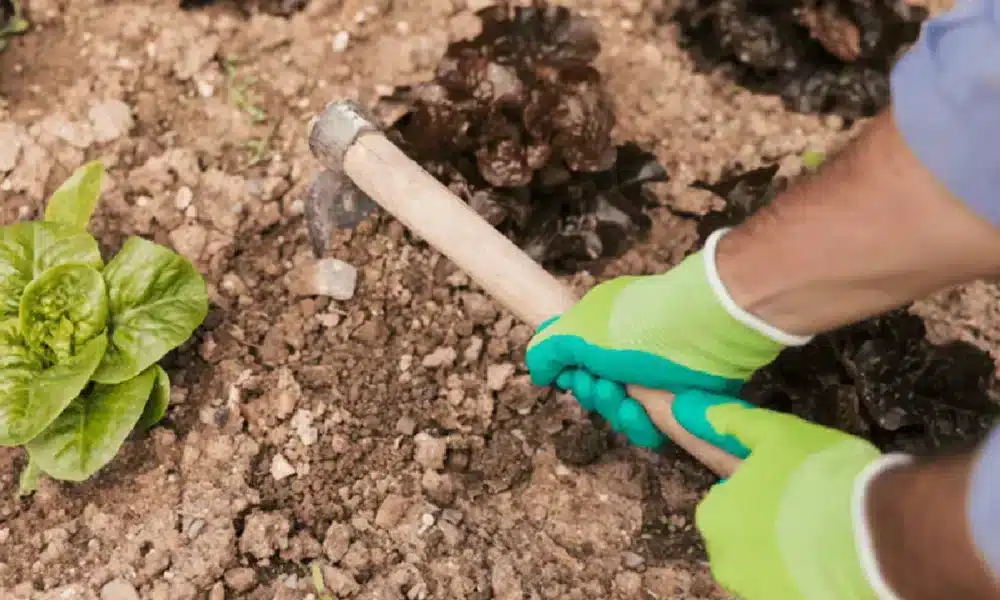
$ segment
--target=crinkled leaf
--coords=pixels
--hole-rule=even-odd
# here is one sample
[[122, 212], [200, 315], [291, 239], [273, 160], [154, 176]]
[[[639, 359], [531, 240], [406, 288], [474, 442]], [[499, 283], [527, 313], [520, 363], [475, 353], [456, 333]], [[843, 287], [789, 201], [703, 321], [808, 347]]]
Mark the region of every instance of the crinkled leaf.
[[79, 168], [57, 189], [49, 200], [45, 214], [45, 221], [62, 223], [79, 230], [85, 230], [89, 222], [100, 196], [105, 173], [104, 167], [98, 160], [86, 164]]
[[158, 364], [153, 367], [156, 371], [156, 380], [151, 393], [139, 422], [137, 428], [143, 430], [147, 430], [158, 424], [165, 414], [169, 404], [170, 394], [170, 382], [168, 374]]
[[97, 242], [90, 234], [59, 223], [39, 222], [26, 222], [0, 228], [0, 321], [18, 315], [21, 296], [26, 286], [50, 267], [67, 264], [82, 264], [98, 270], [104, 268]]
[[106, 330], [109, 311], [106, 286], [104, 280], [98, 271], [88, 266], [73, 264], [65, 264], [48, 269], [26, 286], [20, 302], [19, 320], [21, 332], [29, 347], [50, 362], [61, 362], [75, 355], [88, 341]]
[[66, 481], [83, 481], [111, 461], [142, 415], [157, 377], [156, 368], [149, 368], [136, 377], [116, 385], [97, 384], [87, 393], [76, 398], [54, 422], [26, 446], [32, 460], [36, 462], [41, 470], [53, 478]]
[[0, 445], [15, 446], [28, 442], [48, 426], [85, 387], [92, 374], [100, 363], [108, 344], [107, 335], [98, 335], [83, 345], [75, 355], [59, 363], [46, 367], [45, 361], [28, 347], [18, 330], [17, 320], [11, 319], [0, 323]]
[[108, 287], [111, 315], [111, 345], [93, 379], [101, 383], [116, 383], [128, 380], [155, 363], [167, 353], [187, 340], [204, 319], [208, 311], [207, 289], [201, 276], [190, 262], [166, 248], [138, 237], [132, 237], [126, 241], [121, 251], [105, 268], [104, 274]]

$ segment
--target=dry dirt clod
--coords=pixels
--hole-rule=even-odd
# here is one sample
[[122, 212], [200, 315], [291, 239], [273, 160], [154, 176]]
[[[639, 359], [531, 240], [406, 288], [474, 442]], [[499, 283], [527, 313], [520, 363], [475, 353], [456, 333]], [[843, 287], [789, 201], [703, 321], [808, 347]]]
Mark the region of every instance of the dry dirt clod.
[[290, 520], [278, 513], [255, 510], [246, 517], [244, 531], [239, 542], [239, 548], [242, 553], [251, 555], [260, 560], [267, 559], [288, 546], [288, 537], [291, 526]]
[[429, 368], [437, 368], [450, 365], [454, 363], [457, 357], [457, 353], [455, 349], [451, 347], [439, 347], [431, 353], [425, 356], [422, 361], [422, 366]]
[[324, 582], [329, 593], [338, 598], [346, 598], [352, 596], [358, 592], [360, 587], [354, 577], [346, 570], [329, 565], [323, 565], [322, 572]]
[[222, 582], [218, 582], [213, 585], [207, 596], [208, 600], [225, 600], [226, 598], [225, 586]]
[[93, 129], [95, 141], [99, 143], [109, 142], [125, 136], [134, 125], [134, 121], [131, 108], [123, 102], [116, 100], [112, 100], [93, 105], [88, 114]]
[[414, 437], [414, 442], [416, 447], [414, 458], [416, 462], [425, 468], [439, 470], [444, 468], [447, 451], [447, 445], [445, 440], [432, 436], [422, 431]]
[[409, 436], [413, 435], [416, 429], [417, 425], [414, 419], [408, 416], [402, 416], [397, 422], [395, 428], [396, 431], [403, 435]]
[[492, 364], [487, 367], [487, 374], [486, 378], [487, 384], [487, 388], [493, 391], [499, 391], [503, 389], [514, 374], [516, 369], [512, 363], [503, 363], [501, 364]]
[[317, 261], [310, 261], [296, 268], [287, 275], [287, 284], [290, 291], [299, 296], [328, 296], [338, 300], [349, 300], [354, 296], [357, 280], [357, 270], [351, 265], [336, 258], [325, 258]]
[[[322, 545], [323, 552], [329, 560], [335, 564], [339, 562], [347, 553], [353, 538], [353, 530], [350, 525], [345, 523], [333, 522], [325, 533]], [[376, 516], [376, 522], [378, 525], [378, 519]]]
[[16, 124], [7, 122], [8, 123], [0, 123], [0, 172], [9, 172], [15, 168], [21, 147], [21, 142]]
[[254, 570], [250, 568], [242, 567], [231, 569], [225, 572], [224, 579], [227, 586], [231, 589], [240, 593], [249, 591], [256, 583], [256, 574]]
[[101, 593], [101, 600], [140, 600], [139, 594], [131, 583], [123, 579], [116, 579], [102, 586]]
[[386, 530], [391, 529], [397, 525], [405, 513], [409, 505], [409, 501], [405, 498], [397, 494], [389, 493], [383, 501], [378, 510], [375, 517], [375, 525]]

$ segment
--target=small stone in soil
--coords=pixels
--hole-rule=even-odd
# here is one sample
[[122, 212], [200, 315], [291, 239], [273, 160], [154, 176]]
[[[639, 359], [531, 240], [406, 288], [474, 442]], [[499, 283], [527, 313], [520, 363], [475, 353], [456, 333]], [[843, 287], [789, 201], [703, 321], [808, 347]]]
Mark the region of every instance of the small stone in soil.
[[627, 551], [623, 553], [623, 565], [630, 569], [638, 569], [645, 565], [645, 558], [634, 552]]
[[275, 455], [272, 460], [270, 472], [272, 476], [275, 480], [280, 481], [295, 474], [296, 472], [294, 468], [284, 456], [280, 453]]
[[133, 585], [124, 579], [117, 579], [105, 584], [101, 590], [101, 600], [140, 600], [138, 593]]
[[343, 261], [333, 258], [325, 258], [314, 262], [310, 261], [293, 269], [287, 276], [287, 284], [290, 291], [299, 296], [328, 296], [338, 300], [348, 300], [352, 298], [355, 292], [357, 281], [357, 271], [355, 267]]
[[429, 368], [435, 368], [450, 365], [454, 363], [457, 357], [457, 353], [454, 348], [448, 347], [440, 347], [422, 359], [422, 366]]

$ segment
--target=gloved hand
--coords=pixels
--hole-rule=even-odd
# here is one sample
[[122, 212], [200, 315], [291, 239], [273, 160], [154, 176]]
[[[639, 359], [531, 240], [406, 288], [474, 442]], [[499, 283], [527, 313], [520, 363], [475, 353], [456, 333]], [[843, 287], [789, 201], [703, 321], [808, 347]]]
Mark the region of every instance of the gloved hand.
[[[527, 347], [526, 363], [535, 385], [553, 385], [571, 391], [586, 410], [597, 410], [616, 431], [626, 434], [634, 444], [656, 449], [665, 439], [636, 402], [626, 396], [623, 384], [635, 384], [679, 394], [696, 391], [735, 395], [753, 372], [772, 361], [785, 346], [808, 343], [809, 336], [795, 336], [779, 331], [735, 305], [719, 279], [715, 266], [715, 247], [726, 230], [720, 230], [709, 236], [704, 248], [663, 274], [643, 277], [629, 276], [616, 278], [596, 286], [566, 313], [542, 325]], [[702, 417], [698, 414], [683, 414], [684, 402], [675, 402], [675, 417], [687, 428]], [[737, 455], [745, 455], [745, 449], [711, 436], [707, 440]]]
[[861, 600], [894, 598], [878, 571], [863, 510], [867, 483], [881, 471], [909, 460], [905, 455], [883, 455], [867, 441], [784, 414], [734, 403], [727, 397], [704, 394], [699, 398], [687, 397], [685, 411], [705, 413], [705, 421], [718, 435], [734, 437], [751, 450], [749, 456], [731, 478], [714, 486], [697, 508], [696, 523], [706, 542], [713, 575], [722, 586], [744, 600]]

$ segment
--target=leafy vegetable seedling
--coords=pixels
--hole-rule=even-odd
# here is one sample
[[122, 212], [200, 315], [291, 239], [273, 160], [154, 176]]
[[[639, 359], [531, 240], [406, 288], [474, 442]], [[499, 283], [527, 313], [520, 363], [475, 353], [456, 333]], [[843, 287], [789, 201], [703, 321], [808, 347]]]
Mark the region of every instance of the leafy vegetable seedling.
[[189, 339], [208, 313], [207, 287], [193, 264], [166, 248], [136, 236], [128, 239], [118, 254], [105, 265], [96, 240], [86, 230], [99, 198], [104, 178], [104, 165], [94, 161], [78, 169], [49, 199], [43, 221], [18, 223], [0, 228], [0, 446], [25, 446], [30, 461], [21, 478], [21, 493], [31, 493], [40, 474], [64, 481], [84, 481], [111, 461], [134, 428], [149, 429], [163, 417], [169, 402], [170, 384], [166, 373], [157, 363], [163, 356]]

